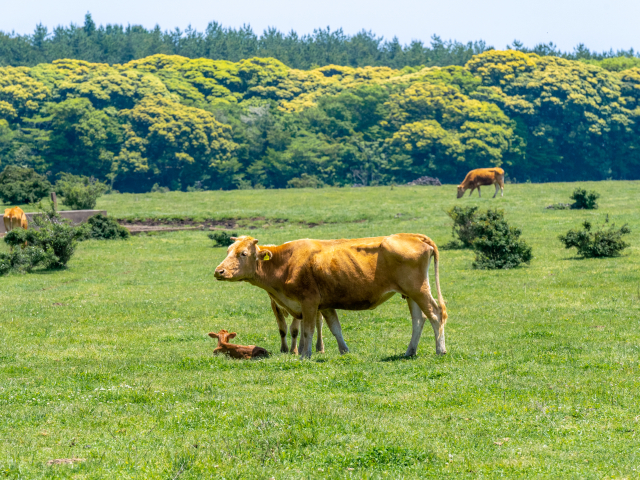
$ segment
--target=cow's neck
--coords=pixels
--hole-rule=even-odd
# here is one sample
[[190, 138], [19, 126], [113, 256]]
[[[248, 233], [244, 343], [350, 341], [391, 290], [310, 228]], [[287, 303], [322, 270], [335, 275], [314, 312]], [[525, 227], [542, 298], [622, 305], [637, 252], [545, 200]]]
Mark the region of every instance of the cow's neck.
[[248, 282], [273, 294], [277, 294], [283, 290], [283, 286], [286, 281], [286, 267], [290, 254], [283, 245], [278, 247], [260, 247], [271, 252], [271, 258], [267, 261], [257, 261], [255, 276]]

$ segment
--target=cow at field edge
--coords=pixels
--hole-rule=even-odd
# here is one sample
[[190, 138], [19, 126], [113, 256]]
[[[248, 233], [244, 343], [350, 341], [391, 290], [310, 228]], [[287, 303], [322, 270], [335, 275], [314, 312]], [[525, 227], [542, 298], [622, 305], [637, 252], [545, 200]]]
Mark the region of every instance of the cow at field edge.
[[14, 207], [12, 208], [5, 209], [3, 217], [4, 224], [5, 230], [7, 233], [16, 228], [22, 228], [26, 230], [28, 226], [27, 218], [23, 210], [19, 207]]
[[211, 332], [208, 334], [210, 337], [218, 339], [218, 344], [213, 353], [216, 355], [221, 353], [237, 359], [249, 359], [269, 356], [268, 351], [262, 347], [258, 347], [254, 345], [246, 346], [231, 344], [228, 341], [238, 335], [234, 332], [231, 333], [223, 329], [217, 333]]
[[496, 167], [494, 168], [486, 168], [476, 169], [469, 172], [462, 183], [457, 188], [457, 198], [461, 198], [467, 189], [471, 189], [470, 197], [476, 187], [480, 196], [480, 186], [495, 185], [495, 192], [493, 198], [495, 198], [500, 188], [502, 198], [503, 194], [504, 186], [504, 170], [500, 168]]
[[[222, 281], [245, 281], [265, 290], [276, 303], [294, 317], [302, 320], [302, 330], [299, 351], [301, 357], [311, 357], [311, 342], [318, 312], [322, 313], [337, 342], [341, 354], [349, 351], [343, 338], [336, 309], [351, 310], [374, 309], [397, 293], [406, 298], [412, 318], [412, 337], [405, 355], [415, 355], [426, 317], [430, 321], [435, 334], [437, 355], [446, 353], [444, 330], [447, 314], [439, 283], [439, 254], [436, 244], [426, 235], [401, 233], [382, 237], [334, 240], [317, 240], [305, 239], [288, 242], [279, 246], [258, 246], [258, 240], [248, 236], [238, 237], [228, 249], [228, 255], [215, 271], [215, 278]], [[428, 277], [428, 271], [432, 256], [435, 264], [435, 278], [438, 300], [432, 297]]]
[[[289, 350], [286, 339], [287, 329], [286, 317], [289, 316], [288, 312], [283, 308], [278, 306], [277, 302], [270, 296], [271, 306], [276, 318], [281, 338], [281, 352], [284, 353], [298, 354], [298, 335], [299, 333], [301, 320], [293, 317], [289, 329], [291, 336], [291, 349]], [[316, 342], [316, 352], [320, 353], [324, 353], [324, 345], [322, 335], [322, 325], [323, 317], [319, 311], [316, 318], [317, 341]]]

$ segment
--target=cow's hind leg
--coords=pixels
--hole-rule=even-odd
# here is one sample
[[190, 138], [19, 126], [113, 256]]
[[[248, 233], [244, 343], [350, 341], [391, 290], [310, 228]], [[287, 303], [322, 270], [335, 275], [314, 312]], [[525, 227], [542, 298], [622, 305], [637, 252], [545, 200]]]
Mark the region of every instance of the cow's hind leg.
[[415, 356], [424, 325], [426, 319], [419, 305], [413, 300], [407, 297], [407, 302], [412, 318], [412, 335], [411, 340], [405, 355], [407, 357]]
[[338, 344], [339, 351], [341, 354], [348, 353], [349, 349], [344, 340], [342, 335], [341, 326], [335, 309], [326, 309], [321, 311], [328, 325]]
[[479, 196], [480, 199], [481, 197], [481, 193], [480, 186], [477, 187], [477, 188]]
[[431, 295], [429, 291], [417, 296], [414, 296], [413, 299], [418, 305], [430, 322], [434, 331], [436, 346], [436, 355], [446, 354], [444, 328], [445, 322], [441, 320], [440, 315], [435, 312], [439, 311], [439, 307]]
[[316, 329], [317, 333], [316, 350], [317, 353], [323, 353], [325, 352], [322, 333], [323, 315], [318, 311], [316, 318]]

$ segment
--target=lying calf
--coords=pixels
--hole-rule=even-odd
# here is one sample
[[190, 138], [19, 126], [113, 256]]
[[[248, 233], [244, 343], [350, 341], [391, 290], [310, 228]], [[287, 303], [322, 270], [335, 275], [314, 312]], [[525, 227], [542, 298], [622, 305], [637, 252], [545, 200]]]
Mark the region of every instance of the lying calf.
[[242, 359], [249, 359], [269, 356], [269, 352], [263, 348], [254, 345], [246, 346], [231, 344], [227, 341], [236, 337], [236, 332], [230, 333], [226, 330], [222, 329], [217, 333], [211, 332], [208, 334], [210, 337], [218, 339], [218, 345], [214, 350], [214, 354], [225, 354], [233, 358]]

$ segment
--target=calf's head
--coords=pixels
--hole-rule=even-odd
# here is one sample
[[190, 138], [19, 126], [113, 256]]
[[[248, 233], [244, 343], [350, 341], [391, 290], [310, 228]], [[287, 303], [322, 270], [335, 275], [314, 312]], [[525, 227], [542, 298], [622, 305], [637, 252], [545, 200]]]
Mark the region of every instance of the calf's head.
[[231, 238], [236, 241], [228, 248], [226, 259], [215, 269], [214, 275], [217, 280], [236, 281], [248, 280], [254, 277], [258, 262], [265, 259], [268, 254], [268, 250], [262, 250], [257, 246], [258, 240], [248, 236], [241, 236], [243, 237]]
[[218, 332], [219, 333], [211, 332], [208, 335], [213, 338], [217, 338], [218, 340], [218, 346], [222, 343], [228, 343], [230, 339], [232, 339], [236, 337], [236, 333], [235, 332], [231, 332], [231, 333], [226, 330], [223, 329]]
[[458, 199], [462, 197], [464, 195], [465, 189], [463, 185], [459, 185], [457, 188], [457, 197]]

